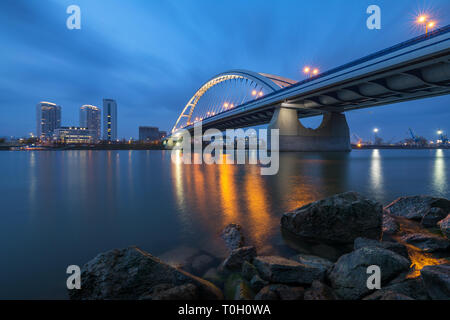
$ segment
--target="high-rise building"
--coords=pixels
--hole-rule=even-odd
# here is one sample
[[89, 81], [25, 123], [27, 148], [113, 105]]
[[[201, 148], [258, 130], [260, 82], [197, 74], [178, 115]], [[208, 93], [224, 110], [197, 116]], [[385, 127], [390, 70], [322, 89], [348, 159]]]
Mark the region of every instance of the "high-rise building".
[[80, 110], [80, 127], [90, 129], [93, 133], [93, 141], [97, 141], [101, 139], [101, 112], [99, 108], [95, 106], [91, 105], [83, 105]]
[[37, 135], [40, 139], [45, 140], [51, 139], [53, 135], [54, 130], [61, 126], [61, 107], [53, 103], [49, 102], [41, 101], [43, 102], [38, 103], [36, 108], [37, 114], [36, 122], [37, 126]]
[[155, 142], [160, 140], [160, 132], [158, 128], [159, 127], [141, 126], [139, 128], [139, 140], [142, 142]]
[[117, 141], [117, 104], [115, 100], [111, 99], [103, 99], [103, 140], [110, 141]]

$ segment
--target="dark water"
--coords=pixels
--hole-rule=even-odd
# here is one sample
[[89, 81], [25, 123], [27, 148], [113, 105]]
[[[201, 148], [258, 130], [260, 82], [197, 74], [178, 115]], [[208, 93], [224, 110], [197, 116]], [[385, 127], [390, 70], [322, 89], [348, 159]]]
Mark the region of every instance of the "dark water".
[[68, 151], [0, 152], [0, 213], [1, 217], [0, 230], [0, 298], [66, 298], [65, 283], [67, 266], [71, 264], [81, 265], [103, 250], [135, 244], [156, 255], [181, 246], [193, 246], [220, 253], [224, 249], [218, 235], [223, 226], [232, 222], [242, 224], [251, 244], [257, 244], [259, 253], [274, 253], [284, 243], [279, 231], [279, 221], [282, 213], [323, 197], [350, 190], [356, 190], [385, 204], [401, 195], [427, 194], [449, 198], [450, 150], [360, 150], [345, 154], [318, 154], [284, 153], [280, 155], [280, 170], [277, 176], [260, 176], [260, 167], [252, 165], [193, 165], [173, 164], [168, 151]]

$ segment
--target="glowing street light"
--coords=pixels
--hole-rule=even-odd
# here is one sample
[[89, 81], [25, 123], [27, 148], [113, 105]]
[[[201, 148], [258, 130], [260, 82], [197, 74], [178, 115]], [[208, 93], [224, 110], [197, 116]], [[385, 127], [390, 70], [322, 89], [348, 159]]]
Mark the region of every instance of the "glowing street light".
[[379, 129], [378, 128], [374, 128], [373, 131], [374, 133], [378, 133], [379, 131]]
[[425, 35], [427, 35], [429, 29], [432, 29], [436, 25], [435, 21], [429, 21], [427, 16], [426, 15], [422, 15], [417, 18], [417, 23], [420, 24], [424, 25], [425, 29]]
[[255, 90], [252, 91], [252, 96], [256, 96], [257, 95], [257, 91]]
[[316, 68], [312, 69], [308, 66], [306, 66], [305, 68], [304, 66], [303, 72], [309, 76], [309, 77], [317, 75], [319, 73], [319, 69]]

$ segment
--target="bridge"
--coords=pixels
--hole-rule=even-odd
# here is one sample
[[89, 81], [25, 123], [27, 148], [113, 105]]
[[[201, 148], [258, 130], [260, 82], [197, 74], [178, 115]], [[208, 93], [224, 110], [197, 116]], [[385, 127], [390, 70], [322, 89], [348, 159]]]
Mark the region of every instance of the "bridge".
[[[227, 71], [212, 78], [203, 84], [186, 104], [176, 122], [167, 141], [169, 146], [181, 129], [192, 131], [197, 123], [202, 122], [202, 129], [215, 128], [220, 130], [249, 127], [268, 123], [268, 129], [279, 129], [280, 140], [279, 151], [347, 151], [351, 149], [348, 124], [344, 113], [353, 110], [448, 94], [450, 90], [450, 25], [367, 56], [299, 82], [273, 75], [242, 70]], [[323, 121], [317, 129], [306, 128], [300, 123], [299, 118], [323, 115]]]

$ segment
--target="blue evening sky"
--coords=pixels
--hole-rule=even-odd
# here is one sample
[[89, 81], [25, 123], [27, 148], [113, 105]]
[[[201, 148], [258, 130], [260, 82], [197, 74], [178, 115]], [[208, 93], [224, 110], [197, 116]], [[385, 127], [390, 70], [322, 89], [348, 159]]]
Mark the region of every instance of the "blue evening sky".
[[[171, 128], [184, 105], [202, 83], [216, 74], [231, 69], [245, 69], [279, 75], [298, 80], [303, 79], [302, 69], [304, 65], [311, 65], [326, 70], [418, 35], [422, 32], [414, 24], [416, 15], [422, 11], [428, 11], [441, 27], [450, 23], [450, 0], [413, 1], [409, 0], [314, 0], [279, 0], [275, 1], [229, 0], [1, 0], [0, 5], [0, 72], [0, 136], [22, 136], [35, 131], [35, 106], [40, 100], [51, 101], [62, 105], [62, 125], [78, 125], [79, 107], [85, 103], [101, 106], [102, 98], [114, 98], [118, 101], [119, 137], [138, 137], [138, 125], [155, 125], [166, 131]], [[405, 138], [409, 126], [418, 134], [434, 139], [437, 127], [450, 131], [450, 95], [435, 98], [355, 111], [347, 114], [351, 132], [370, 139], [373, 127], [379, 127], [381, 136], [388, 140]], [[368, 30], [366, 26], [366, 8], [372, 4], [380, 5], [382, 14], [382, 30]], [[67, 30], [66, 25], [66, 9], [71, 3], [81, 7], [81, 30]]]

